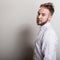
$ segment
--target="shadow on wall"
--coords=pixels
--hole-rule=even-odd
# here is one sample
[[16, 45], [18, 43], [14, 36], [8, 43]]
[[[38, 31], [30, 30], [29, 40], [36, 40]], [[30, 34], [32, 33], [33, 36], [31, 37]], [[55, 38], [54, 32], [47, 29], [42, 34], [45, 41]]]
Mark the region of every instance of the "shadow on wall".
[[20, 50], [19, 57], [20, 55], [19, 60], [33, 60], [33, 33], [32, 28], [28, 25], [26, 26], [25, 26], [21, 28], [20, 27], [20, 32], [18, 34], [18, 41], [19, 39], [18, 44], [20, 49], [18, 50]]

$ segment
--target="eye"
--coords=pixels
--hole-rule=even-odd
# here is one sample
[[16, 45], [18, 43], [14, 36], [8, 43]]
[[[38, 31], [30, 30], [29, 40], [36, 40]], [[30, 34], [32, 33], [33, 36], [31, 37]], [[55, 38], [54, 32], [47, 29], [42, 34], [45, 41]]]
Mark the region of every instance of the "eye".
[[38, 14], [39, 15], [40, 15], [39, 11]]
[[43, 14], [42, 12], [42, 16], [45, 16], [44, 12]]

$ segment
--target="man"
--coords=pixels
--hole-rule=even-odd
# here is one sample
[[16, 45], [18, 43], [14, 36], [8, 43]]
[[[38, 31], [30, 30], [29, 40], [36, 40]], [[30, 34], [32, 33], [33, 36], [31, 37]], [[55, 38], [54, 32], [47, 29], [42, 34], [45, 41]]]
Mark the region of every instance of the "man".
[[34, 53], [33, 60], [56, 60], [56, 50], [57, 38], [55, 33], [50, 23], [52, 17], [54, 12], [54, 8], [52, 3], [48, 2], [48, 3], [41, 4], [39, 10], [38, 9], [37, 21], [37, 25], [41, 26], [39, 32], [38, 37], [37, 35], [36, 45], [35, 43]]

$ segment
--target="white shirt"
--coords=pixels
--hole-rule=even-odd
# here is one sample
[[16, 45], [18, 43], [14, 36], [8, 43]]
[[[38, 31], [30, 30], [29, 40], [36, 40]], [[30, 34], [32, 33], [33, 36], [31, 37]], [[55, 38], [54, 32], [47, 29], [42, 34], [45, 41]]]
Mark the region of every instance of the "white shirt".
[[56, 60], [56, 49], [57, 41], [57, 37], [53, 29], [50, 24], [51, 23], [46, 23], [45, 25], [41, 26], [40, 31], [39, 29], [39, 33], [37, 37], [36, 44], [35, 43], [34, 53], [33, 60]]

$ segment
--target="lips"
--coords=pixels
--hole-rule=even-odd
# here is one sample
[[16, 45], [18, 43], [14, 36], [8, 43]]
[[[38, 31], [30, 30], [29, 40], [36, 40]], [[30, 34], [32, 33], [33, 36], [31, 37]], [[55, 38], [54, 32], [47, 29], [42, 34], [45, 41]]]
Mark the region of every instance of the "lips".
[[42, 22], [42, 20], [41, 19], [37, 19], [38, 22]]
[[37, 19], [37, 23], [38, 25], [41, 24], [42, 21], [39, 19]]

